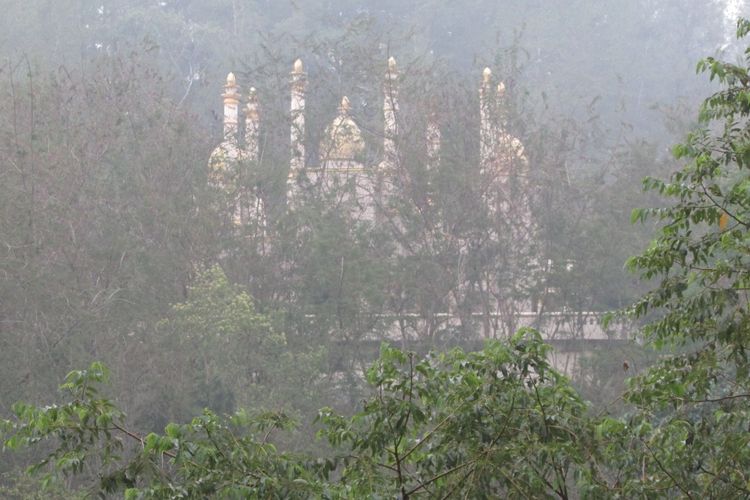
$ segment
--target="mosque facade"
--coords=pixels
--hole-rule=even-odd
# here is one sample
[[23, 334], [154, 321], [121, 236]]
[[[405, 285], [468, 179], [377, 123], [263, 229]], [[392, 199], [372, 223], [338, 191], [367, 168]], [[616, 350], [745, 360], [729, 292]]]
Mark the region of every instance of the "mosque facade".
[[[301, 60], [295, 61], [290, 75], [290, 94], [289, 170], [286, 193], [286, 203], [290, 210], [299, 205], [298, 200], [307, 192], [319, 193], [332, 200], [353, 220], [376, 222], [392, 196], [397, 196], [402, 175], [398, 148], [399, 130], [399, 74], [395, 59], [391, 57], [385, 66], [382, 90], [382, 158], [373, 164], [367, 164], [364, 156], [365, 140], [351, 109], [349, 98], [342, 96], [337, 115], [327, 126], [319, 146], [317, 161], [306, 161], [306, 103], [308, 78]], [[259, 193], [242, 186], [242, 169], [258, 163], [261, 120], [257, 91], [251, 87], [246, 96], [241, 95], [234, 73], [229, 73], [224, 87], [223, 140], [212, 152], [209, 161], [209, 183], [227, 194], [232, 201], [231, 210], [235, 224], [263, 224], [267, 217], [263, 200]], [[479, 90], [480, 102], [480, 156], [483, 187], [482, 197], [492, 213], [510, 211], [511, 179], [525, 179], [529, 167], [521, 141], [508, 132], [505, 88], [502, 82], [493, 88], [491, 71], [486, 67]], [[427, 121], [424, 137], [429, 164], [439, 163], [442, 133], [436, 119], [431, 116]], [[532, 223], [527, 207], [520, 221], [527, 226]], [[240, 115], [244, 115], [244, 137], [240, 137]]]
[[[309, 81], [302, 60], [295, 60], [290, 74], [289, 129], [289, 167], [284, 201], [287, 210], [300, 210], [304, 196], [323, 196], [351, 221], [378, 224], [386, 215], [389, 199], [400, 194], [404, 177], [399, 148], [399, 73], [395, 59], [391, 57], [385, 64], [382, 87], [382, 157], [376, 162], [367, 162], [364, 153], [367, 146], [348, 97], [342, 96], [336, 115], [326, 127], [319, 145], [317, 158], [312, 160], [305, 150], [307, 136], [306, 103]], [[530, 166], [523, 143], [509, 131], [507, 90], [502, 82], [495, 83], [490, 68], [484, 68], [479, 85], [479, 122], [476, 127], [479, 138], [480, 197], [491, 217], [503, 218], [513, 222], [504, 226], [514, 241], [529, 241], [535, 238], [535, 223], [532, 216], [529, 183]], [[262, 194], [242, 181], [243, 169], [257, 164], [260, 152], [260, 131], [263, 124], [256, 90], [250, 87], [246, 95], [241, 95], [235, 76], [230, 72], [224, 87], [223, 140], [210, 154], [208, 182], [214, 187], [224, 192], [229, 202], [227, 209], [235, 225], [264, 228], [268, 218]], [[444, 325], [466, 320], [457, 312], [472, 286], [481, 289], [497, 299], [494, 308], [486, 305], [483, 310], [464, 310], [464, 314], [477, 319], [485, 336], [497, 336], [501, 318], [511, 319], [500, 334], [508, 334], [523, 326], [535, 326], [553, 336], [562, 330], [592, 338], [607, 339], [609, 335], [598, 326], [601, 314], [559, 311], [539, 312], [535, 298], [502, 300], [511, 295], [496, 276], [473, 277], [480, 282], [471, 283], [463, 266], [473, 243], [468, 239], [457, 242], [460, 249], [457, 283], [446, 302], [446, 311], [434, 313]], [[440, 163], [442, 134], [439, 122], [430, 115], [423, 135], [428, 164], [435, 168]], [[482, 235], [490, 239], [508, 238], [508, 234]], [[244, 118], [244, 135], [240, 137], [240, 118]]]

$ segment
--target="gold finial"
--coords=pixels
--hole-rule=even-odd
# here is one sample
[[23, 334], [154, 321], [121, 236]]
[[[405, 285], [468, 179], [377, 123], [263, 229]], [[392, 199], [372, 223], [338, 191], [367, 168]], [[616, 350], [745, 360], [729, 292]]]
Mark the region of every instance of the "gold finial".
[[257, 92], [255, 87], [251, 87], [248, 91], [248, 96], [247, 109], [249, 110], [252, 108], [258, 107], [257, 106], [258, 101], [257, 96]]
[[248, 92], [248, 100], [246, 106], [246, 120], [258, 120], [259, 114], [259, 105], [257, 96], [257, 92], [255, 87], [251, 87]]
[[483, 79], [484, 83], [489, 83], [491, 80], [492, 72], [490, 68], [489, 67], [485, 67], [483, 71]]
[[364, 141], [362, 137], [361, 131], [349, 114], [351, 108], [349, 98], [344, 96], [338, 109], [339, 113], [325, 130], [325, 134], [320, 146], [321, 156], [321, 161], [336, 160], [353, 160], [361, 155], [364, 150]]
[[304, 72], [304, 67], [301, 59], [297, 58], [299, 59], [296, 59], [293, 65], [293, 73], [300, 74]]
[[225, 104], [236, 103], [239, 99], [238, 87], [234, 73], [230, 72], [227, 76], [226, 81], [224, 88], [224, 92], [221, 96], [224, 98]]
[[390, 72], [394, 72], [396, 69], [396, 61], [394, 57], [392, 55], [388, 60], [388, 69]]
[[505, 93], [505, 86], [503, 82], [500, 82], [497, 86], [497, 93], [498, 97], [504, 97]]
[[343, 96], [339, 109], [340, 114], [344, 115], [348, 115], [351, 109], [351, 107], [349, 99], [347, 96]]

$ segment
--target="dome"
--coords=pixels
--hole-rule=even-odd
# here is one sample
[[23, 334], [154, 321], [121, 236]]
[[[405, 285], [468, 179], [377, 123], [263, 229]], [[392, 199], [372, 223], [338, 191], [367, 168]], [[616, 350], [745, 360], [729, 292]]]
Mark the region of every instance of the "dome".
[[496, 139], [497, 148], [496, 150], [498, 158], [502, 163], [508, 163], [526, 166], [527, 162], [523, 144], [519, 139], [501, 130], [497, 135]]
[[348, 98], [344, 97], [339, 108], [339, 114], [325, 130], [324, 138], [321, 143], [320, 148], [321, 163], [331, 160], [354, 160], [363, 154], [365, 146], [360, 129], [349, 114], [350, 108], [350, 104]]
[[529, 175], [528, 167], [529, 167], [523, 144], [519, 139], [503, 131], [499, 131], [495, 136], [495, 142], [493, 146], [488, 165], [489, 169], [488, 174], [493, 178], [493, 182], [505, 183], [512, 177], [525, 179]]
[[234, 172], [236, 171], [236, 164], [241, 158], [241, 151], [237, 144], [231, 141], [225, 141], [215, 148], [210, 155], [208, 164], [209, 168], [208, 178], [210, 184], [217, 187], [226, 188], [230, 187], [233, 181]]

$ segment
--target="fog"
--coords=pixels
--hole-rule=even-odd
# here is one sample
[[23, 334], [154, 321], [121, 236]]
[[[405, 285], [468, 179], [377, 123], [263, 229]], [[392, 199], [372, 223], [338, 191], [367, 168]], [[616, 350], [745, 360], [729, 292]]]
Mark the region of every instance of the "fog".
[[[522, 416], [464, 456], [446, 439], [431, 452], [415, 443], [444, 431], [471, 443], [471, 425], [441, 428], [464, 414], [479, 430], [494, 428], [486, 416], [544, 404], [538, 388], [551, 381], [550, 406], [565, 420], [632, 418], [641, 402], [625, 396], [629, 377], [649, 377], [649, 366], [664, 359], [664, 337], [652, 345], [646, 325], [676, 301], [624, 312], [679, 269], [713, 259], [720, 241], [705, 256], [693, 247], [654, 273], [655, 260], [633, 261], [672, 219], [644, 216], [633, 209], [670, 206], [677, 188], [642, 189], [644, 177], [667, 179], [689, 159], [722, 157], [721, 175], [743, 163], [742, 147], [718, 147], [699, 130], [742, 134], [747, 112], [703, 107], [716, 122], [698, 121], [702, 102], [725, 85], [747, 85], [742, 73], [695, 74], [698, 61], [708, 56], [744, 67], [745, 41], [736, 39], [737, 19], [750, 14], [745, 0], [396, 1], [392, 0], [0, 0], [0, 420], [0, 496], [11, 498], [76, 498], [91, 494], [122, 496], [129, 487], [138, 498], [351, 497], [427, 494], [434, 497], [551, 496], [566, 498], [697, 493], [667, 471], [664, 489], [624, 489], [616, 470], [629, 470], [610, 456], [585, 489], [582, 470], [600, 451], [551, 451], [523, 473], [506, 466], [553, 434], [545, 414], [540, 432]], [[743, 228], [742, 188], [688, 176], [678, 184], [716, 195], [739, 231]], [[95, 430], [77, 405], [63, 417], [19, 412], [18, 400], [45, 408], [94, 399], [89, 383], [108, 404], [88, 408]], [[685, 238], [726, 230], [726, 213], [690, 213]], [[243, 417], [216, 428], [204, 421], [205, 441], [169, 426], [203, 414], [220, 419], [239, 411]], [[488, 404], [464, 383], [515, 378], [496, 393], [524, 395]], [[705, 282], [691, 278], [674, 296], [693, 298], [697, 284], [732, 288], [737, 303], [746, 285], [728, 286], [718, 274]], [[511, 442], [528, 431], [531, 440], [478, 468], [498, 442]], [[594, 420], [569, 433], [578, 447], [611, 420]], [[208, 466], [201, 451], [209, 440], [215, 450], [245, 450], [242, 466], [219, 452]], [[53, 449], [51, 476], [28, 475], [23, 471]], [[689, 352], [702, 337], [691, 330], [666, 353]], [[28, 437], [10, 440], [23, 418], [38, 425]], [[221, 485], [257, 474], [265, 479], [233, 491]], [[166, 429], [172, 444], [147, 444], [146, 435]], [[732, 316], [720, 307], [692, 324]], [[120, 456], [110, 455], [110, 432], [117, 435]], [[423, 403], [397, 413], [418, 391]], [[43, 438], [43, 447], [10, 451]], [[181, 464], [183, 438], [193, 455]], [[477, 398], [472, 415], [459, 403]], [[185, 472], [197, 463], [211, 474]], [[403, 426], [404, 441], [387, 442]], [[453, 466], [467, 475], [453, 484]], [[110, 402], [124, 413], [105, 413]], [[656, 477], [671, 466], [659, 462]]]

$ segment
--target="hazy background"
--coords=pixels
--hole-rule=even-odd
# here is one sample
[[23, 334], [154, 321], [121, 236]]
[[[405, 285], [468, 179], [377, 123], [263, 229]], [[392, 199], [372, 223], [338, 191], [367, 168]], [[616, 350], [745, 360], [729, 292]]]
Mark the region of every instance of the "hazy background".
[[[742, 55], [733, 38], [735, 18], [750, 11], [743, 1], [653, 0], [427, 0], [408, 2], [400, 0], [0, 0], [0, 416], [19, 398], [42, 403], [58, 397], [57, 385], [67, 372], [101, 359], [113, 369], [111, 395], [143, 432], [198, 414], [206, 406], [225, 413], [239, 406], [281, 408], [294, 413], [305, 424], [289, 441], [298, 448], [312, 447], [308, 432], [316, 409], [327, 404], [351, 413], [363, 392], [361, 374], [376, 352], [359, 348], [366, 340], [376, 347], [388, 327], [378, 319], [383, 311], [409, 313], [429, 324], [447, 307], [458, 247], [446, 234], [466, 236], [506, 230], [478, 207], [478, 87], [485, 65], [507, 84], [512, 110], [510, 131], [524, 142], [532, 174], [536, 241], [499, 240], [475, 253], [474, 276], [501, 276], [520, 300], [540, 293], [525, 280], [533, 262], [553, 262], [539, 281], [555, 291], [548, 306], [555, 310], [604, 312], [629, 305], [648, 286], [623, 270], [623, 261], [647, 245], [652, 227], [630, 225], [630, 209], [660, 202], [640, 189], [644, 175], [667, 176], [676, 166], [669, 150], [694, 124], [700, 102], [713, 91], [710, 82], [694, 73], [698, 59], [709, 55], [732, 59]], [[395, 55], [404, 78], [401, 100], [412, 183], [399, 208], [403, 232], [396, 237], [384, 227], [354, 227], [323, 203], [289, 220], [281, 212], [288, 161], [288, 74], [296, 57], [303, 57], [309, 74], [308, 129], [312, 152], [343, 93], [349, 95], [368, 141], [367, 159], [380, 159], [382, 77], [388, 55]], [[267, 197], [275, 239], [269, 250], [260, 250], [258, 234], [239, 241], [206, 182], [208, 155], [221, 139], [221, 94], [227, 72], [235, 71], [243, 91], [253, 84], [261, 96], [263, 157], [251, 179]], [[623, 386], [622, 360], [641, 370], [650, 356], [634, 343], [593, 356], [572, 376], [586, 398], [603, 405]], [[438, 108], [445, 138], [442, 167], [430, 174], [418, 149], [427, 115]], [[424, 332], [425, 343], [439, 347], [478, 336], [471, 328]], [[0, 460], [1, 480], [10, 482], [25, 460], [4, 455]], [[465, 306], [478, 311], [488, 294], [477, 289]], [[414, 245], [412, 255], [395, 252], [406, 240]]]
[[227, 72], [260, 53], [261, 44], [272, 44], [278, 57], [291, 63], [296, 56], [294, 47], [313, 34], [322, 39], [334, 37], [350, 29], [352, 20], [369, 18], [381, 35], [380, 42], [399, 42], [387, 50], [396, 55], [432, 56], [446, 60], [450, 68], [476, 80], [482, 67], [492, 64], [498, 49], [517, 43], [525, 86], [538, 95], [545, 94], [552, 108], [575, 114], [598, 97], [596, 107], [613, 127], [624, 121], [650, 135], [659, 131], [660, 116], [652, 107], [673, 104], [680, 98], [694, 98], [706, 90], [705, 82], [694, 77], [695, 60], [707, 54], [731, 53], [735, 17], [747, 10], [741, 1], [638, 0], [629, 2], [575, 0], [564, 2], [526, 1], [335, 1], [259, 1], [217, 0], [209, 2], [184, 0], [54, 1], [2, 1], [0, 55], [15, 58], [26, 54], [34, 63], [51, 69], [61, 64], [77, 66], [95, 52], [113, 53], [144, 42], [157, 46], [163, 71], [173, 80], [175, 96], [203, 115], [218, 109], [217, 90]]

